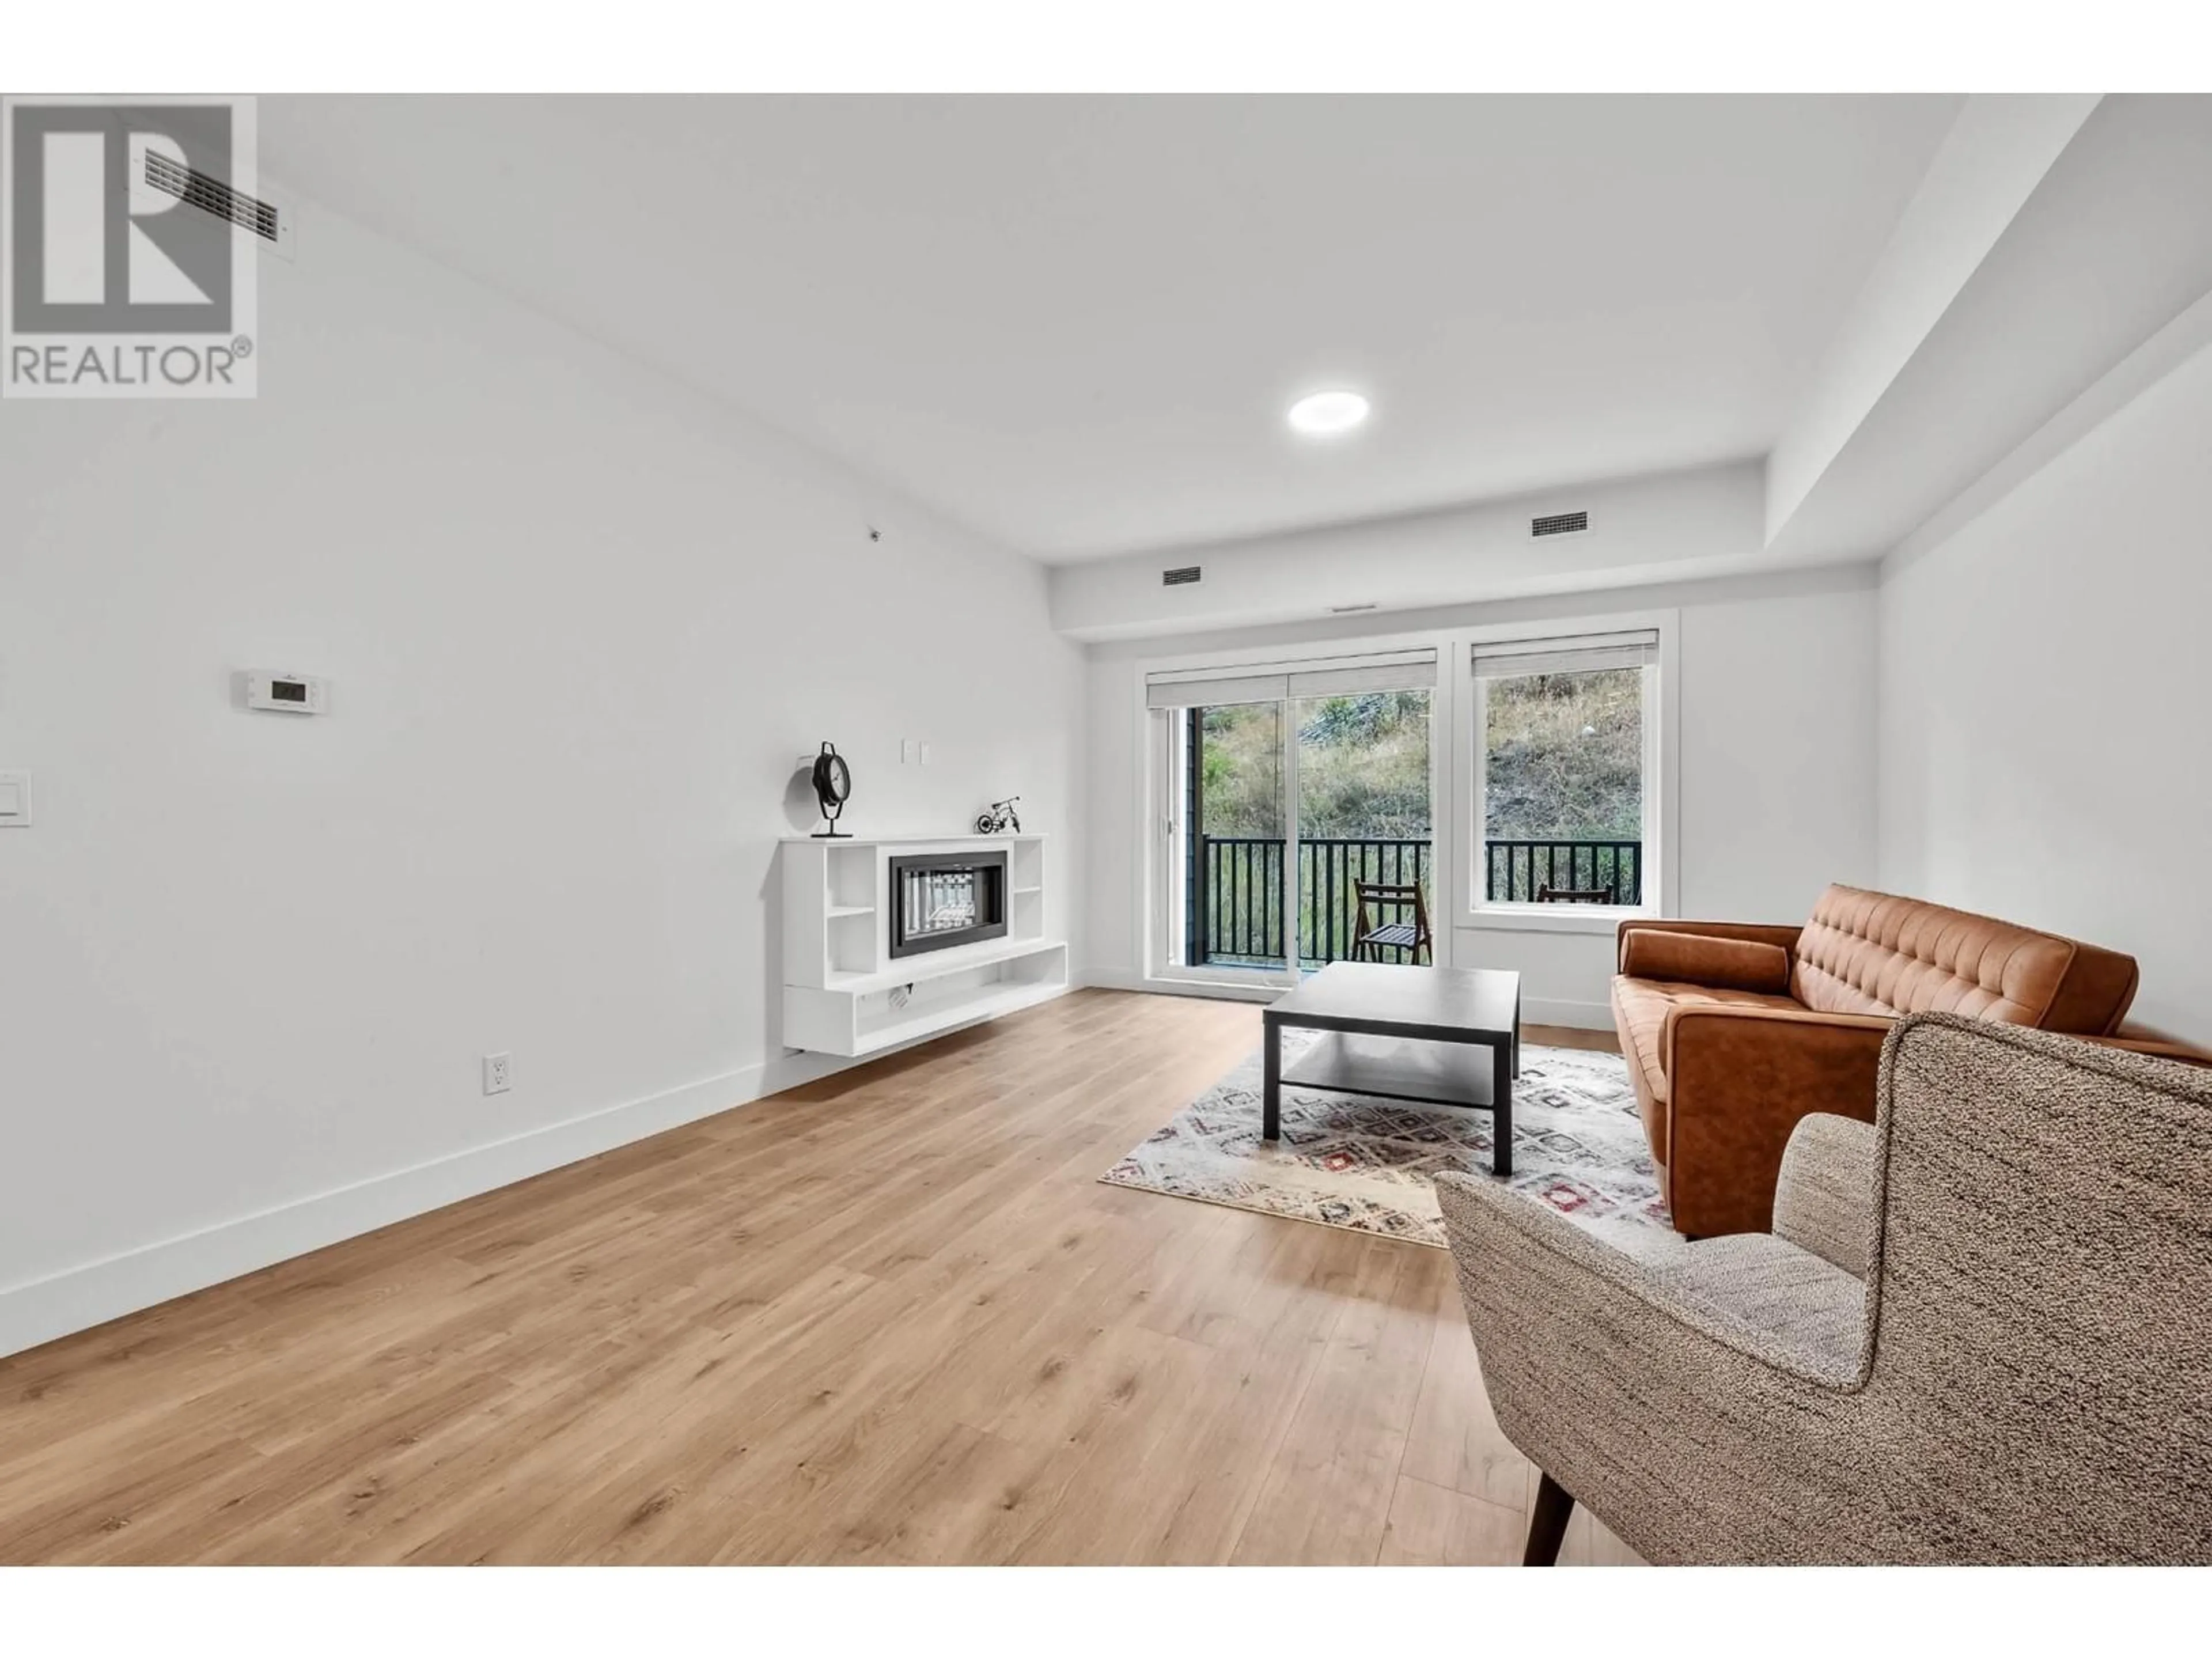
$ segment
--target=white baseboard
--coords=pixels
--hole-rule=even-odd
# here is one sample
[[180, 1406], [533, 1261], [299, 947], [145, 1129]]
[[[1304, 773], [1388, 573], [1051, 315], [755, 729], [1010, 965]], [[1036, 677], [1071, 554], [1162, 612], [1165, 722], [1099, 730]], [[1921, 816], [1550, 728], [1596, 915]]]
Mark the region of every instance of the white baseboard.
[[901, 1051], [890, 1048], [858, 1060], [795, 1052], [637, 1101], [629, 1102], [29, 1281], [0, 1290], [0, 1356], [11, 1354], [313, 1251]]
[[1610, 1006], [1605, 1002], [1523, 998], [1522, 1016], [1524, 1023], [1609, 1031], [1615, 1029]]
[[1078, 970], [1074, 975], [1077, 983], [1086, 988], [1100, 988], [1125, 991], [1150, 992], [1158, 988], [1141, 974], [1132, 970], [1110, 968], [1085, 968]]

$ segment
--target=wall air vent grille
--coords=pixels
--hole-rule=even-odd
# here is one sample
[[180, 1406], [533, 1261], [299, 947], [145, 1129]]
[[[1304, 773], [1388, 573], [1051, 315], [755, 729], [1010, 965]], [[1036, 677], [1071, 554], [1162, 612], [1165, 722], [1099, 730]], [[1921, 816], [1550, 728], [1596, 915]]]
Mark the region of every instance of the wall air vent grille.
[[1531, 520], [1531, 538], [1541, 538], [1577, 533], [1588, 531], [1589, 527], [1589, 516], [1587, 511], [1575, 512], [1536, 517]]
[[1162, 572], [1162, 583], [1164, 586], [1176, 586], [1199, 584], [1202, 579], [1202, 567], [1194, 565], [1167, 569]]
[[149, 148], [145, 151], [145, 185], [245, 228], [272, 244], [279, 241], [279, 215], [276, 206], [237, 191], [217, 179], [183, 166]]

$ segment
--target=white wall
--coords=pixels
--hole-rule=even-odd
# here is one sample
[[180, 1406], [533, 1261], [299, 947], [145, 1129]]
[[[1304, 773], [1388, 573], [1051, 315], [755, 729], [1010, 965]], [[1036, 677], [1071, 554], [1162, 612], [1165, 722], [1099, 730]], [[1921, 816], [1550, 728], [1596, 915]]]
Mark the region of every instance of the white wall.
[[1881, 596], [1881, 867], [1885, 885], [2133, 952], [2143, 968], [2135, 1018], [2196, 1041], [2212, 1041], [2212, 962], [2203, 945], [2212, 911], [2204, 875], [2212, 866], [2212, 654], [2204, 642], [2212, 585], [2212, 349], [2201, 349], [1933, 548], [1895, 555], [1886, 567]]
[[[1139, 775], [1140, 664], [1147, 658], [1220, 648], [1292, 644], [1668, 608], [1679, 612], [1680, 875], [1675, 911], [1686, 915], [1759, 921], [1802, 921], [1826, 882], [1870, 883], [1875, 869], [1875, 594], [1873, 567], [1861, 566], [1387, 615], [1189, 638], [1092, 645], [1089, 667], [1088, 975], [1095, 983], [1134, 984], [1144, 972], [1137, 906], [1142, 870], [1133, 794]], [[1613, 947], [1611, 936], [1485, 929], [1456, 929], [1451, 958], [1459, 964], [1520, 969], [1534, 1018], [1605, 1027]]]
[[[1079, 926], [1081, 657], [1048, 629], [1042, 572], [408, 252], [310, 207], [296, 265], [264, 264], [258, 403], [0, 404], [0, 767], [35, 773], [37, 823], [0, 841], [0, 1352], [781, 1085], [815, 1063], [786, 1063], [775, 1016], [775, 839], [815, 825], [786, 795], [799, 756], [836, 739], [857, 777], [848, 823], [866, 832], [957, 831], [992, 797], [1020, 792], [1025, 823], [1056, 836], [1058, 926]], [[229, 674], [248, 665], [329, 675], [334, 712], [316, 720], [234, 708]], [[513, 1051], [514, 1092], [482, 1097], [478, 1056]], [[901, 736], [932, 742], [932, 769], [901, 768]]]

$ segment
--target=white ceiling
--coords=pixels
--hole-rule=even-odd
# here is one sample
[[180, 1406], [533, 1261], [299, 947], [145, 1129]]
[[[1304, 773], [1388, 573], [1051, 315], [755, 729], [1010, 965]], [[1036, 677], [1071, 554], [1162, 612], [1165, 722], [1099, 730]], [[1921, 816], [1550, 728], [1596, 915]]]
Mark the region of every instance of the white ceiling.
[[[1407, 511], [1765, 453], [1960, 106], [1955, 97], [1629, 97], [334, 99], [263, 99], [262, 163], [276, 179], [764, 418], [1011, 546], [1053, 562]], [[1292, 397], [1323, 384], [1357, 386], [1376, 404], [1369, 428], [1329, 444], [1294, 437], [1281, 417]]]

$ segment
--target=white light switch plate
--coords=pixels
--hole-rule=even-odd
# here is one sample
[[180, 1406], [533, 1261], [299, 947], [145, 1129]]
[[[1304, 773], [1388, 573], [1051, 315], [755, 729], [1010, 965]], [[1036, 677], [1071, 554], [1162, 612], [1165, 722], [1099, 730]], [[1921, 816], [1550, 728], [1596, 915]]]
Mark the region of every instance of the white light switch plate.
[[31, 778], [27, 772], [0, 772], [0, 827], [27, 827], [32, 822]]

